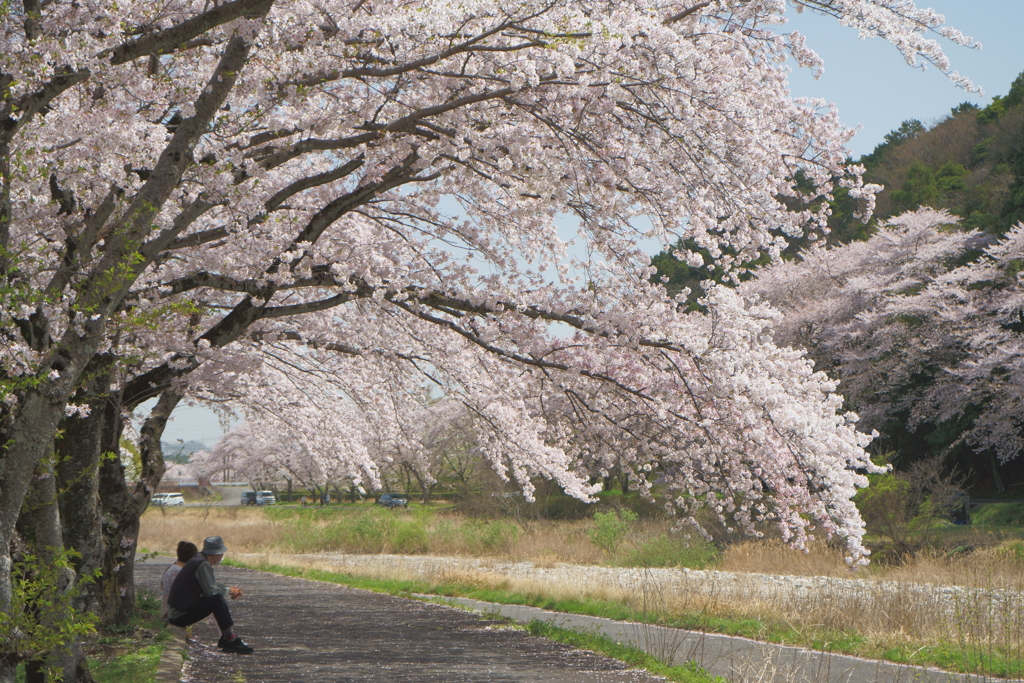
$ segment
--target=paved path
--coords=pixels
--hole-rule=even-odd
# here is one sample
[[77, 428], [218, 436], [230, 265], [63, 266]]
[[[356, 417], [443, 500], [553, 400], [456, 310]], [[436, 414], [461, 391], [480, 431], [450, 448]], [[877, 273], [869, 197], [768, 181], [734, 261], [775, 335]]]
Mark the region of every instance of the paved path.
[[[246, 594], [231, 606], [241, 636], [257, 650], [252, 656], [225, 654], [214, 648], [219, 633], [212, 622], [195, 624], [187, 662], [181, 680], [186, 683], [316, 683], [369, 682], [392, 683], [535, 682], [586, 683], [653, 683], [659, 680], [643, 672], [628, 669], [623, 663], [542, 639], [455, 608], [357, 590], [341, 586], [221, 566], [215, 570], [219, 581], [241, 587]], [[156, 590], [165, 565], [151, 561], [136, 567], [137, 585]]]

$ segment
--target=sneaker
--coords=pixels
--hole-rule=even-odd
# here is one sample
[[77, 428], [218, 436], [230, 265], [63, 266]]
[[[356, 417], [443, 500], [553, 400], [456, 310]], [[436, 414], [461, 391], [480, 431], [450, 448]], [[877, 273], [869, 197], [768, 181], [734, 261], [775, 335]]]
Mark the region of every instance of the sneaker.
[[223, 637], [218, 642], [218, 647], [227, 653], [249, 654], [253, 653], [254, 648], [248, 645], [239, 637], [237, 637], [231, 641], [225, 641]]

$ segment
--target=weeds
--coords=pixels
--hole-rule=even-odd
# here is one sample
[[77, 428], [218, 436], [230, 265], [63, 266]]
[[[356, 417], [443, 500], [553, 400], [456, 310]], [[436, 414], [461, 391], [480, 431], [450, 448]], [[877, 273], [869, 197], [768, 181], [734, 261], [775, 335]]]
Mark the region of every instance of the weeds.
[[594, 527], [588, 531], [588, 535], [591, 541], [605, 552], [609, 556], [615, 555], [621, 543], [638, 517], [637, 513], [627, 509], [604, 512], [594, 512]]

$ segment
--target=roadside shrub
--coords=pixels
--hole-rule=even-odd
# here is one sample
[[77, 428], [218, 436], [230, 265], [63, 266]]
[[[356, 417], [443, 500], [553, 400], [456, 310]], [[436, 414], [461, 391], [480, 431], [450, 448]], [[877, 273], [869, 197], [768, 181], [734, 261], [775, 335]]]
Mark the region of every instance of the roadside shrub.
[[393, 533], [395, 522], [393, 516], [380, 515], [375, 512], [365, 512], [352, 517], [351, 528], [351, 545], [355, 546], [362, 552], [378, 553], [384, 551], [385, 547]]
[[405, 554], [415, 554], [428, 552], [430, 548], [430, 541], [426, 530], [422, 523], [417, 520], [402, 521], [396, 523], [394, 527], [391, 546], [394, 551]]
[[[73, 604], [82, 587], [94, 581], [95, 575], [81, 575], [77, 586], [67, 591], [62, 589], [72, 572], [73, 562], [81, 556], [75, 550], [48, 549], [48, 557], [33, 553], [33, 544], [22, 544], [20, 537], [15, 536], [14, 543], [15, 553], [11, 569], [12, 590], [8, 609], [0, 613], [0, 655], [12, 664], [21, 661], [45, 660], [48, 655], [59, 651], [75, 640], [94, 633], [98, 619], [96, 615], [75, 610]], [[58, 672], [47, 669], [46, 679], [51, 681]]]
[[936, 528], [949, 522], [950, 517], [963, 503], [963, 477], [955, 470], [950, 473], [944, 471], [940, 457], [917, 461], [905, 470], [869, 476], [870, 486], [857, 492], [854, 500], [867, 526], [868, 533], [886, 538], [890, 543], [872, 545], [872, 549], [881, 551], [874, 559], [879, 560], [889, 555], [898, 563], [914, 556], [917, 550], [930, 544], [933, 540]]
[[512, 522], [497, 520], [480, 522], [476, 521], [470, 521], [463, 525], [460, 531], [467, 546], [474, 552], [507, 552], [519, 539], [520, 528]]
[[605, 512], [594, 512], [594, 527], [588, 531], [588, 536], [592, 542], [609, 555], [615, 554], [619, 546], [632, 525], [638, 518], [637, 514], [631, 510]]
[[720, 564], [721, 554], [715, 545], [703, 538], [697, 537], [688, 538], [678, 533], [671, 533], [644, 540], [627, 554], [621, 564], [625, 566], [642, 567], [678, 567], [694, 569], [703, 569]]

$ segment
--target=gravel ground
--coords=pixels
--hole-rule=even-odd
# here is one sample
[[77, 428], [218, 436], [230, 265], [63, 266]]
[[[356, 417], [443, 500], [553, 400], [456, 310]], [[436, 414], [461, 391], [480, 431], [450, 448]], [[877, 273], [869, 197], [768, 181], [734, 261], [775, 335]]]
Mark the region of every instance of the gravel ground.
[[[1021, 601], [1022, 596], [1015, 592], [987, 591], [957, 587], [869, 580], [739, 573], [721, 571], [659, 568], [642, 569], [558, 564], [548, 567], [539, 567], [529, 562], [509, 562], [472, 558], [391, 555], [325, 554], [277, 556], [277, 558], [319, 563], [345, 573], [431, 577], [450, 572], [470, 572], [497, 577], [539, 582], [547, 585], [584, 586], [590, 591], [615, 590], [635, 593], [653, 588], [662, 596], [671, 593], [738, 602], [754, 600], [800, 604], [811, 599], [841, 601], [856, 605], [858, 609], [890, 609], [895, 602], [942, 607], [950, 614], [962, 609], [967, 602], [977, 604], [980, 596], [996, 605], [1005, 600]], [[235, 555], [236, 559], [248, 562], [260, 562], [264, 555]]]

